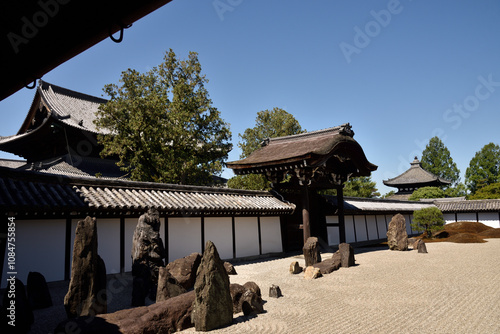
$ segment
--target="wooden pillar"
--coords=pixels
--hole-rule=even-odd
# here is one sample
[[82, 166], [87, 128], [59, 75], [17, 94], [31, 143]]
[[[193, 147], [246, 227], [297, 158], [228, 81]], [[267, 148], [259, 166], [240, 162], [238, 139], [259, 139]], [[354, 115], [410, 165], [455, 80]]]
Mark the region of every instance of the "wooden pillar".
[[345, 243], [346, 241], [345, 220], [344, 211], [343, 188], [343, 184], [341, 184], [337, 189], [337, 202], [338, 210], [339, 232], [339, 237], [340, 243]]
[[310, 227], [309, 203], [309, 197], [307, 184], [303, 186], [302, 205], [302, 214], [303, 230], [304, 244], [306, 243], [307, 239], [311, 236]]

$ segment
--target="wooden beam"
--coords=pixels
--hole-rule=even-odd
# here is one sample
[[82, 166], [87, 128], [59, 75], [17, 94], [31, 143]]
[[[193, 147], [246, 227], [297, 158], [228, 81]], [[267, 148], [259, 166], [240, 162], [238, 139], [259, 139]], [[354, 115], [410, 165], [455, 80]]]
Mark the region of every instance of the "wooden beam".
[[303, 185], [302, 206], [302, 210], [303, 230], [304, 244], [306, 243], [307, 239], [311, 236], [310, 227], [309, 203], [309, 190], [307, 185]]
[[339, 232], [339, 239], [340, 243], [344, 243], [346, 242], [345, 219], [344, 211], [343, 188], [343, 184], [341, 184], [337, 189], [337, 202], [338, 210]]

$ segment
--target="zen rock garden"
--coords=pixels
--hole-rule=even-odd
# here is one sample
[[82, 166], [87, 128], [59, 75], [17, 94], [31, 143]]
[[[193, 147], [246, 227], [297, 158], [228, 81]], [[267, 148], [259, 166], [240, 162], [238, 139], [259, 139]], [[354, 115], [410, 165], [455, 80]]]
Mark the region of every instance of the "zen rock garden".
[[425, 243], [422, 239], [409, 238], [407, 233], [406, 228], [405, 218], [400, 214], [396, 214], [391, 220], [388, 226], [387, 235], [389, 249], [395, 251], [407, 251], [410, 246], [419, 253], [427, 253], [427, 249]]
[[[243, 285], [237, 284], [230, 284], [229, 275], [237, 275], [236, 271], [230, 263], [221, 260], [215, 245], [211, 241], [207, 241], [203, 254], [194, 253], [165, 265], [165, 250], [159, 234], [160, 221], [158, 211], [151, 209], [140, 217], [133, 237], [132, 254], [132, 272], [133, 280], [131, 302], [131, 308], [107, 314], [106, 271], [104, 264], [97, 251], [97, 231], [95, 218], [88, 217], [77, 224], [71, 278], [68, 292], [64, 300], [64, 304], [68, 318], [57, 326], [54, 333], [144, 333], [171, 333], [192, 327], [199, 331], [207, 331], [232, 325], [234, 314], [241, 313], [245, 316], [255, 315], [264, 312], [261, 290], [255, 282], [248, 282]], [[146, 307], [146, 297], [156, 302]]]

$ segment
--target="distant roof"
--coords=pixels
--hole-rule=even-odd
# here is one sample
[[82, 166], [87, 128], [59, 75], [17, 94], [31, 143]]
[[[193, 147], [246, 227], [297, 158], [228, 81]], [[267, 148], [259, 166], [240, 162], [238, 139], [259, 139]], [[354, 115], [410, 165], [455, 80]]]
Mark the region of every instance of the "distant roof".
[[6, 214], [31, 215], [100, 215], [112, 213], [119, 214], [124, 214], [136, 212], [142, 212], [150, 207], [155, 207], [164, 215], [271, 215], [290, 214], [295, 210], [295, 205], [278, 199], [268, 192], [239, 190], [234, 189], [164, 184], [123, 180], [109, 180], [92, 177], [83, 177], [46, 174], [32, 171], [19, 171], [0, 167], [0, 211]]
[[[413, 201], [391, 200], [386, 199], [368, 198], [346, 197], [344, 199], [344, 209], [345, 213], [350, 214], [360, 213], [363, 214], [370, 213], [374, 214], [381, 213], [413, 213], [413, 211], [429, 207], [435, 207], [434, 203], [428, 203]], [[337, 206], [337, 200], [336, 196], [324, 195], [323, 196], [331, 205]]]
[[461, 199], [463, 200], [451, 199], [452, 200], [444, 199], [435, 199], [434, 203], [441, 211], [446, 212], [467, 212], [486, 211], [500, 212], [500, 199], [469, 200]]
[[295, 167], [314, 167], [322, 164], [335, 154], [341, 156], [340, 159], [347, 157], [352, 163], [352, 167], [356, 175], [370, 175], [371, 171], [377, 170], [377, 166], [368, 161], [361, 147], [353, 138], [354, 133], [349, 123], [339, 126], [317, 131], [294, 135], [267, 139], [262, 143], [262, 147], [252, 153], [251, 155], [244, 159], [227, 163], [227, 166], [232, 169], [236, 174], [257, 173], [261, 173], [267, 170], [276, 170], [280, 168], [291, 169]]
[[415, 157], [414, 161], [411, 163], [411, 167], [406, 171], [400, 175], [394, 178], [382, 181], [387, 186], [402, 188], [400, 187], [414, 187], [433, 186], [437, 186], [442, 185], [451, 184], [451, 181], [442, 178], [434, 174], [429, 172], [422, 168], [419, 160]]

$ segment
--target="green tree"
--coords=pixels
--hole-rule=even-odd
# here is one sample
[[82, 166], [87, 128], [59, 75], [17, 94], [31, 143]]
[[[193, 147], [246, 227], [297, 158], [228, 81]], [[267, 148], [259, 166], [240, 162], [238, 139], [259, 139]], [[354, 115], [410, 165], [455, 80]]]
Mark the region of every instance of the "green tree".
[[[344, 183], [344, 188], [343, 195], [347, 197], [353, 197], [370, 198], [379, 197], [380, 195], [376, 186], [376, 182], [372, 182], [371, 176], [362, 176], [360, 177], [351, 177], [348, 181]], [[330, 195], [337, 196], [337, 189], [326, 189], [324, 190], [320, 190], [319, 193], [325, 195]]]
[[428, 238], [432, 237], [432, 232], [438, 231], [442, 229], [444, 224], [444, 219], [441, 210], [436, 207], [429, 207], [413, 211], [413, 221], [411, 224], [412, 229], [421, 232], [426, 232]]
[[471, 160], [469, 166], [466, 171], [465, 178], [465, 182], [472, 195], [475, 194], [478, 189], [491, 184], [500, 182], [500, 146], [493, 143], [489, 143], [483, 147], [480, 151], [476, 152], [475, 156]]
[[473, 200], [484, 199], [500, 199], [500, 183], [494, 183], [483, 187], [478, 190], [477, 190], [475, 194], [469, 197], [469, 199]]
[[98, 136], [99, 142], [104, 146], [101, 155], [118, 157], [121, 168], [129, 173], [133, 180], [186, 184], [210, 184], [212, 175], [220, 175], [224, 163], [231, 148], [231, 134], [228, 124], [221, 119], [219, 111], [215, 108], [204, 85], [208, 81], [202, 73], [197, 53], [191, 51], [187, 60], [179, 60], [171, 49], [165, 54], [163, 63], [145, 73], [130, 69], [122, 73], [119, 85], [109, 84], [104, 87], [104, 91], [110, 98], [109, 102], [100, 106], [95, 123], [98, 128], [107, 130], [110, 134]]
[[458, 169], [456, 164], [451, 157], [450, 152], [448, 149], [439, 138], [436, 136], [431, 138], [423, 152], [421, 162], [422, 168], [440, 177], [448, 180], [452, 182], [452, 186], [458, 184], [460, 177], [460, 170]]
[[[271, 110], [265, 110], [257, 113], [256, 122], [254, 127], [246, 129], [243, 134], [239, 134], [240, 140], [238, 144], [242, 151], [240, 158], [242, 159], [247, 157], [254, 151], [259, 148], [264, 139], [297, 134], [305, 132], [293, 115], [280, 108], [275, 107]], [[235, 176], [228, 181], [228, 188], [259, 190], [270, 189], [270, 184], [264, 175], [260, 174], [251, 174], [249, 175], [239, 175]]]
[[423, 187], [414, 191], [410, 197], [409, 196], [409, 200], [415, 201], [419, 201], [421, 199], [444, 198], [445, 196], [445, 191], [441, 189], [438, 187]]
[[384, 198], [384, 199], [389, 197], [395, 194], [396, 192], [393, 190], [390, 191], [382, 196], [380, 197], [383, 198]]
[[461, 183], [461, 182], [452, 187], [448, 187], [450, 188], [445, 189], [445, 193], [446, 197], [462, 197], [467, 196], [467, 188], [464, 183]]

